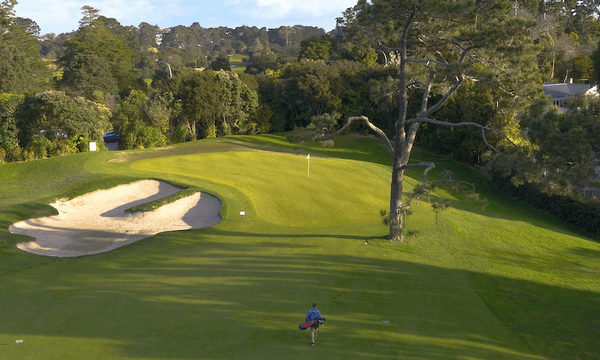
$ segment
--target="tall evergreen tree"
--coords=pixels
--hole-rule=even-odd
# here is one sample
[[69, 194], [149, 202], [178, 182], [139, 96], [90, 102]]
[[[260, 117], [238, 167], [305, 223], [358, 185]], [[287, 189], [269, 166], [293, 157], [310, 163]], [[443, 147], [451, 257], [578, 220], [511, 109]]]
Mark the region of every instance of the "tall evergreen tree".
[[[485, 143], [485, 132], [499, 133], [497, 129], [471, 122], [453, 123], [434, 119], [434, 115], [465, 82], [478, 81], [488, 84], [499, 92], [511, 94], [513, 99], [523, 96], [522, 92], [528, 92], [533, 96], [541, 81], [536, 76], [536, 49], [526, 31], [534, 24], [512, 15], [512, 7], [508, 2], [491, 0], [478, 1], [470, 0], [359, 0], [356, 6], [345, 13], [345, 18], [338, 21], [354, 47], [371, 48], [376, 47], [398, 54], [398, 81], [399, 113], [394, 125], [395, 132], [392, 141], [365, 116], [350, 117], [345, 125], [328, 139], [342, 132], [354, 121], [363, 121], [381, 137], [393, 158], [389, 216], [389, 240], [402, 242], [406, 216], [410, 209], [410, 199], [404, 201], [404, 172], [409, 169], [424, 168], [423, 181], [420, 191], [424, 191], [431, 182], [426, 179], [427, 174], [435, 165], [431, 163], [408, 164], [419, 127], [424, 124], [433, 124], [452, 127], [471, 126], [480, 128]], [[415, 113], [410, 112], [409, 91], [411, 87], [418, 87], [422, 95], [414, 107]], [[433, 92], [439, 93], [439, 97], [431, 104]]]
[[84, 6], [84, 16], [81, 22], [81, 26], [77, 32], [65, 43], [66, 49], [65, 54], [60, 58], [61, 65], [65, 68], [69, 68], [77, 55], [93, 55], [102, 59], [110, 66], [112, 75], [117, 81], [120, 90], [125, 89], [132, 85], [135, 78], [133, 55], [133, 51], [124, 41], [113, 34], [107, 26], [98, 19], [99, 15], [97, 10], [92, 8], [88, 9]]
[[87, 54], [83, 53], [76, 54], [64, 69], [63, 73], [62, 84], [74, 94], [104, 104], [106, 96], [113, 96], [118, 94], [118, 88], [117, 81], [113, 75], [110, 67], [104, 59], [93, 54]]
[[33, 33], [39, 27], [32, 20], [15, 17], [14, 6], [18, 4], [16, 0], [4, 0], [0, 5], [0, 93], [33, 93], [42, 89], [49, 83], [50, 71], [41, 58], [37, 41]]

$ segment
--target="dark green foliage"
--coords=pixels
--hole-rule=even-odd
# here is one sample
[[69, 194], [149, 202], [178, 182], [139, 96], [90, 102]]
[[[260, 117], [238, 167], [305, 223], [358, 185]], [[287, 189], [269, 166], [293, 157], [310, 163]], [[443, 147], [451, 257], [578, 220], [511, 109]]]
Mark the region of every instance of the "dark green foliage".
[[[435, 115], [435, 119], [455, 123], [466, 121], [474, 122], [483, 125], [489, 124], [494, 128], [503, 129], [503, 124], [496, 119], [497, 111], [492, 90], [476, 83], [469, 83], [461, 87]], [[481, 130], [469, 127], [455, 128], [425, 123], [419, 134], [418, 142], [438, 152], [449, 154], [461, 161], [473, 163], [478, 162], [480, 155], [488, 149], [481, 140]], [[492, 144], [497, 145], [498, 138], [490, 137]]]
[[299, 45], [302, 41], [308, 38], [325, 35], [325, 33], [323, 29], [316, 27], [298, 25], [293, 26], [281, 26], [276, 29], [268, 29], [268, 39], [271, 44], [279, 46], [283, 48]]
[[[374, 84], [389, 78], [397, 70], [380, 66], [370, 67], [360, 62], [344, 60], [332, 63], [305, 61], [288, 65], [283, 71], [274, 91], [276, 95], [265, 99], [271, 108], [276, 109], [276, 119], [285, 121], [284, 130], [291, 130], [296, 126], [307, 126], [313, 116], [325, 113], [340, 112], [342, 119], [361, 114], [367, 114], [375, 124], [385, 129], [391, 129], [389, 122], [397, 117], [396, 93], [390, 90], [391, 94], [388, 100], [380, 99], [388, 95], [387, 89], [377, 94]], [[389, 106], [378, 108], [378, 102], [388, 101]], [[361, 124], [352, 129], [363, 129]]]
[[45, 35], [39, 42], [40, 48], [40, 54], [44, 57], [50, 60], [55, 60], [61, 57], [64, 53], [65, 49], [64, 44], [69, 38], [69, 34], [61, 34], [57, 36], [53, 33]]
[[8, 94], [0, 94], [0, 148], [9, 151], [15, 149], [18, 145], [19, 132], [18, 125], [18, 113], [22, 104], [24, 103], [25, 99], [24, 95]]
[[201, 41], [201, 37], [199, 33], [196, 28], [192, 27], [188, 27], [181, 25], [172, 27], [168, 32], [163, 33], [161, 46], [167, 47], [180, 48], [184, 48], [197, 47]]
[[599, 42], [596, 48], [590, 57], [592, 61], [593, 73], [593, 77], [590, 81], [596, 84], [600, 84], [600, 42]]
[[47, 137], [76, 136], [85, 136], [98, 141], [111, 126], [109, 120], [111, 114], [109, 109], [102, 105], [92, 102], [80, 97], [73, 98], [60, 91], [49, 91], [37, 94], [26, 101], [20, 126], [21, 130], [21, 144], [27, 144], [32, 137], [43, 132]]
[[[302, 144], [314, 141], [320, 138], [331, 134], [332, 130], [336, 127], [337, 123], [341, 116], [342, 115], [334, 111], [332, 114], [326, 113], [312, 117], [309, 125], [305, 127], [296, 127], [287, 137], [288, 141], [293, 143]], [[329, 147], [333, 146], [333, 140], [327, 140], [320, 143], [325, 147]]]
[[0, 93], [31, 93], [43, 89], [48, 83], [50, 73], [46, 65], [41, 58], [37, 41], [34, 35], [37, 24], [30, 20], [15, 17], [13, 8], [17, 1], [10, 0], [0, 3]]
[[533, 159], [531, 163], [514, 168], [518, 170], [513, 181], [519, 184], [525, 182], [537, 183], [547, 193], [565, 195], [572, 194], [587, 186], [597, 187], [595, 168], [599, 166], [598, 160], [598, 151], [600, 144], [600, 125], [597, 120], [600, 112], [600, 101], [596, 98], [582, 98], [580, 99], [570, 99], [569, 104], [570, 110], [564, 113], [558, 113], [547, 100], [534, 104], [521, 118], [522, 127], [527, 130], [527, 138], [533, 145], [530, 152]]
[[258, 105], [258, 94], [249, 87], [235, 74], [225, 71], [219, 71], [214, 74], [214, 80], [218, 84], [219, 90], [219, 99], [221, 106], [221, 113], [218, 115], [220, 119], [220, 135], [245, 134], [255, 132], [257, 124], [249, 122], [249, 115], [254, 112]]
[[[161, 146], [166, 144], [166, 132], [167, 128], [165, 124], [166, 118], [168, 119], [169, 114], [164, 112], [161, 105], [165, 101], [161, 98], [157, 99], [149, 109], [147, 106], [148, 100], [142, 91], [137, 91], [133, 90], [125, 100], [119, 104], [112, 120], [113, 124], [117, 129], [120, 136], [120, 147], [124, 149], [135, 149], [156, 147]], [[144, 111], [147, 110], [151, 117]]]
[[282, 64], [278, 62], [277, 56], [273, 54], [257, 54], [251, 58], [252, 60], [251, 64], [247, 66], [245, 72], [251, 74], [262, 74], [269, 70], [277, 70], [281, 68]]
[[305, 59], [308, 60], [328, 60], [330, 56], [334, 43], [332, 39], [327, 35], [320, 35], [322, 36], [313, 37], [303, 40], [300, 45], [300, 51], [298, 57], [299, 60]]
[[[15, 150], [10, 154], [14, 157], [13, 161], [41, 159], [50, 157], [67, 155], [82, 152], [87, 152], [89, 149], [89, 142], [95, 140], [84, 136], [80, 136], [58, 137], [45, 134], [38, 134], [33, 136], [33, 137], [26, 147], [21, 151]], [[105, 150], [103, 143], [96, 140], [98, 150]]]
[[137, 61], [139, 58], [139, 53], [138, 49], [141, 49], [140, 38], [138, 34], [138, 29], [133, 26], [124, 26], [119, 23], [116, 19], [112, 18], [108, 18], [104, 16], [100, 15], [98, 18], [98, 22], [101, 23], [109, 29], [114, 36], [122, 40], [125, 44], [134, 51], [134, 61]]
[[259, 85], [257, 91], [259, 98], [259, 107], [258, 111], [262, 111], [259, 109], [266, 109], [270, 112], [268, 120], [271, 128], [273, 132], [281, 132], [285, 129], [286, 121], [286, 110], [282, 103], [279, 100], [278, 85], [279, 79], [275, 77], [266, 75], [257, 75], [255, 78]]
[[193, 139], [198, 134], [202, 137], [214, 137], [232, 134], [254, 132], [258, 124], [249, 122], [250, 115], [258, 106], [258, 97], [256, 92], [252, 90], [233, 73], [226, 71], [205, 71], [203, 72], [191, 72], [174, 78], [168, 85], [174, 97], [174, 101], [181, 102], [181, 111], [177, 117], [173, 119], [172, 128], [186, 128]]
[[223, 57], [219, 57], [213, 61], [210, 66], [210, 67], [213, 71], [217, 71], [222, 70], [231, 71], [231, 68], [230, 63], [228, 58]]
[[53, 156], [57, 156], [87, 151], [89, 141], [96, 141], [98, 149], [103, 149], [101, 137], [110, 126], [109, 120], [110, 112], [106, 107], [79, 97], [74, 99], [62, 92], [50, 91], [27, 98], [21, 95], [0, 95], [0, 162], [10, 162], [37, 159]]
[[173, 120], [173, 128], [186, 128], [195, 141], [197, 132], [196, 129], [197, 124], [202, 129], [216, 128], [215, 119], [218, 103], [218, 89], [216, 84], [212, 80], [213, 74], [209, 72], [191, 72], [176, 77], [169, 83], [168, 87], [174, 96], [174, 101], [178, 101], [182, 104], [181, 111], [178, 117]]
[[290, 120], [293, 120], [295, 125], [304, 126], [310, 122], [310, 117], [337, 110], [341, 103], [338, 90], [342, 87], [337, 83], [340, 79], [339, 74], [339, 67], [330, 66], [322, 62], [312, 62], [308, 61], [297, 64], [290, 64], [285, 70], [282, 76], [283, 80], [279, 84], [280, 90], [280, 94], [282, 101], [286, 106], [290, 115]]
[[86, 26], [82, 27], [65, 42], [66, 49], [65, 53], [60, 60], [61, 65], [65, 68], [70, 68], [72, 63], [76, 61], [76, 55], [93, 55], [102, 59], [110, 66], [112, 75], [117, 81], [120, 90], [131, 86], [135, 78], [135, 74], [132, 69], [133, 59], [133, 51], [123, 40], [115, 36], [102, 22], [96, 21]]
[[577, 82], [584, 83], [588, 81], [592, 81], [593, 82], [596, 77], [594, 73], [594, 68], [593, 61], [591, 57], [584, 53], [580, 53], [569, 61], [571, 68], [568, 74], [569, 77], [574, 79]]
[[109, 65], [103, 58], [89, 53], [79, 53], [74, 55], [73, 59], [68, 63], [64, 69], [62, 80], [62, 85], [75, 95], [82, 96], [86, 98], [100, 103], [104, 103], [104, 96], [115, 96], [118, 92], [118, 85]]
[[146, 22], [141, 22], [138, 26], [138, 34], [140, 46], [141, 49], [146, 49], [158, 46], [156, 45], [156, 35], [160, 28], [156, 25], [152, 25]]

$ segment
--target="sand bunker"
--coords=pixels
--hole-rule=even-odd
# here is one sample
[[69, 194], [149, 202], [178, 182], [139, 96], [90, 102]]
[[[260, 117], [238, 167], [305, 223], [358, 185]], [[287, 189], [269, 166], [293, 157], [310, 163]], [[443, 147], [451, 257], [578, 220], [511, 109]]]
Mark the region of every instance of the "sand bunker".
[[151, 212], [125, 213], [126, 209], [175, 194], [181, 190], [167, 183], [154, 180], [145, 180], [105, 190], [101, 190], [67, 201], [59, 201], [50, 205], [58, 210], [59, 215], [22, 221], [10, 226], [9, 231], [14, 234], [26, 235], [35, 238], [35, 241], [19, 243], [16, 247], [34, 254], [57, 257], [74, 257], [102, 253], [163, 232], [203, 228], [211, 226], [221, 221], [219, 214], [221, 203], [216, 197], [202, 193], [198, 193], [163, 206]]

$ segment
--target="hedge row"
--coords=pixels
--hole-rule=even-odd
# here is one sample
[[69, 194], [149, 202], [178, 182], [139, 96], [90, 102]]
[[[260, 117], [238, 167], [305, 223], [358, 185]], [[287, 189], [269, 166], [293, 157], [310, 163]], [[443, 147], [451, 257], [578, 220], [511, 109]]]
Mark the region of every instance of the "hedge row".
[[[0, 146], [0, 164], [14, 162], [27, 161], [71, 154], [88, 151], [90, 139], [83, 136], [63, 138], [59, 139], [55, 138], [51, 140], [41, 136], [34, 136], [31, 142], [25, 148], [17, 147], [10, 149], [6, 149]], [[103, 142], [97, 142], [97, 151], [107, 150]]]
[[574, 199], [564, 196], [550, 195], [542, 192], [533, 184], [526, 183], [517, 187], [512, 184], [509, 177], [503, 177], [499, 174], [494, 174], [492, 177], [497, 189], [502, 193], [512, 198], [524, 201], [537, 208], [547, 211], [552, 215], [558, 218], [574, 225], [581, 229], [594, 234], [600, 234], [600, 204], [594, 203], [584, 203]]

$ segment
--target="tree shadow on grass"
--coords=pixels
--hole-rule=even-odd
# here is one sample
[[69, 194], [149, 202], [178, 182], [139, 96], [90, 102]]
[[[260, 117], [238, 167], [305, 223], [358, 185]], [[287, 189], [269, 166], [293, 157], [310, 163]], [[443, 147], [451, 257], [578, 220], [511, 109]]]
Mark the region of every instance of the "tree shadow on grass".
[[[313, 238], [315, 239], [320, 238], [343, 239], [360, 240], [364, 241], [369, 240], [381, 239], [385, 237], [384, 235], [376, 235], [372, 236], [366, 235], [344, 235], [329, 233], [262, 233], [258, 233], [250, 231], [232, 231], [213, 228], [205, 229], [212, 234], [220, 236], [226, 236], [250, 238], [264, 238], [268, 239], [273, 238], [288, 239], [301, 238], [308, 239]], [[269, 244], [276, 244], [278, 243], [269, 242]], [[285, 247], [290, 245], [281, 245]]]
[[[580, 342], [556, 334], [544, 338], [542, 333], [521, 326], [535, 327], [550, 308], [514, 308], [517, 323], [502, 324], [479, 297], [467, 280], [474, 282], [486, 301], [497, 296], [502, 300], [505, 294], [496, 295], [497, 290], [515, 289], [517, 294], [558, 294], [569, 299], [599, 297], [596, 293], [444, 268], [430, 263], [415, 262], [412, 257], [397, 253], [396, 259], [383, 259], [372, 254], [338, 255], [317, 253], [319, 238], [305, 238], [300, 242], [287, 237], [276, 243], [270, 236], [247, 237], [244, 233], [210, 233], [197, 231], [191, 240], [189, 232], [164, 234], [113, 252], [90, 257], [55, 261], [38, 268], [29, 269], [3, 281], [3, 293], [11, 308], [2, 309], [3, 333], [28, 337], [60, 338], [62, 342], [45, 342], [45, 348], [28, 341], [32, 352], [56, 354], [65, 359], [78, 351], [103, 354], [111, 348], [117, 358], [174, 359], [272, 359], [313, 357], [326, 359], [479, 359], [568, 358], [584, 353], [599, 356], [598, 336], [592, 332]], [[296, 328], [314, 300], [327, 319], [314, 348], [309, 345], [308, 334]], [[570, 310], [557, 314], [557, 320], [569, 315]], [[9, 348], [6, 359], [13, 359], [14, 352]], [[528, 349], [521, 339], [529, 345], [539, 343], [534, 349]], [[547, 341], [562, 340], [551, 346]]]
[[14, 204], [0, 208], [0, 219], [5, 221], [0, 221], [0, 228], [4, 228], [7, 229], [10, 224], [23, 220], [37, 218], [47, 216], [57, 215], [58, 213], [55, 208], [47, 204], [36, 203], [32, 202], [25, 202], [27, 203]]

